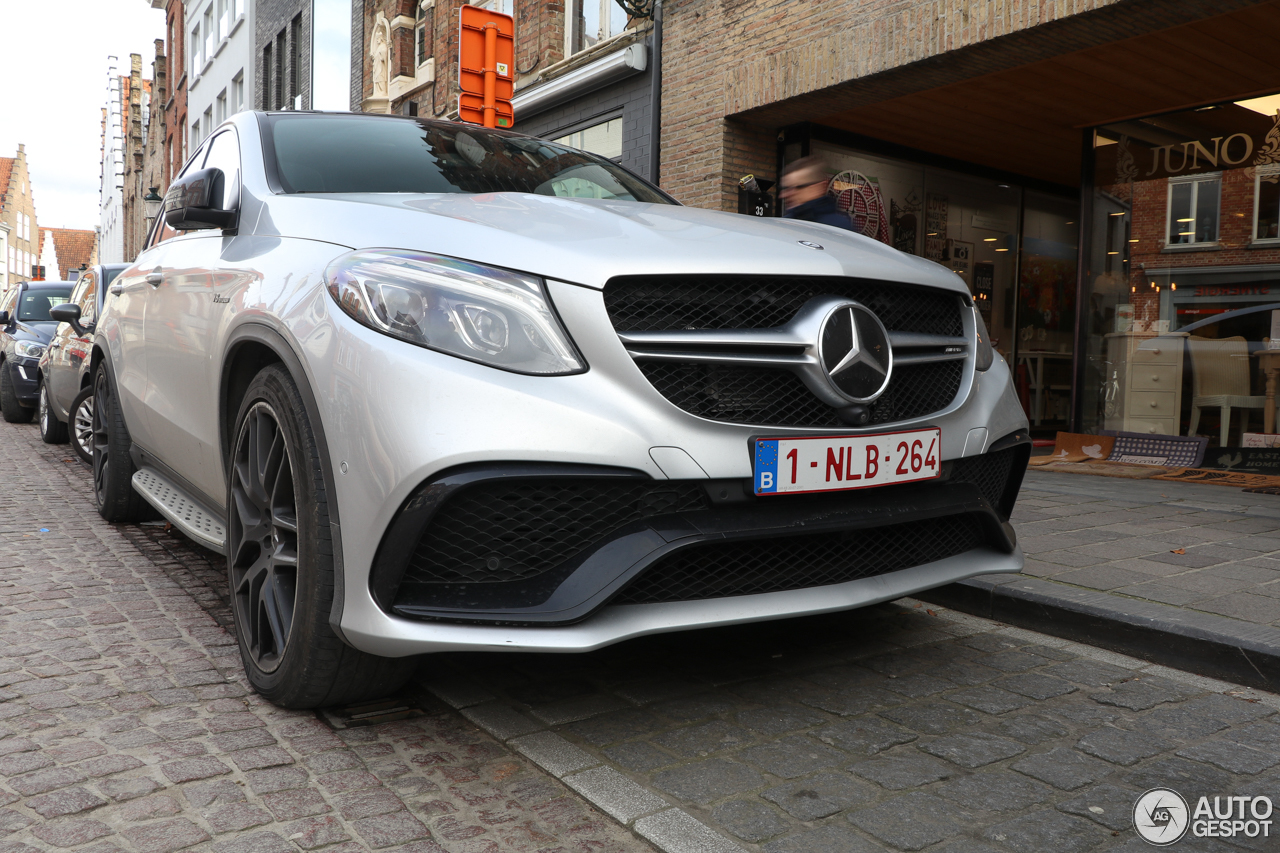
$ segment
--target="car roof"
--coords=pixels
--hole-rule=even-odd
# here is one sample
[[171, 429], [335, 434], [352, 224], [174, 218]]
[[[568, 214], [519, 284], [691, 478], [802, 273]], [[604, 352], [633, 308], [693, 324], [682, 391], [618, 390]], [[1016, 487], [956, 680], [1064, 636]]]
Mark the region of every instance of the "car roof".
[[23, 283], [28, 289], [39, 289], [68, 286], [72, 287], [77, 283], [74, 281], [28, 281]]

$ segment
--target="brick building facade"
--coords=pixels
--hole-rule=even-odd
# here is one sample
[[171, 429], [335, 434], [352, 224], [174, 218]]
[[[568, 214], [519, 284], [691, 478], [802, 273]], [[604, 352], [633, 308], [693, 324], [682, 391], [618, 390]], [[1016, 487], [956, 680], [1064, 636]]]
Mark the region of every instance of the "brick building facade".
[[[516, 29], [515, 84], [515, 131], [590, 147], [642, 174], [649, 172], [649, 80], [647, 64], [651, 26], [647, 19], [629, 17], [611, 0], [571, 0], [575, 13], [567, 17], [562, 0], [485, 0], [471, 4], [513, 15]], [[353, 73], [351, 109], [456, 119], [459, 91], [457, 62], [460, 0], [364, 0], [360, 14], [353, 16], [352, 56], [360, 73], [358, 87]]]
[[32, 278], [32, 267], [37, 265], [41, 250], [40, 232], [36, 218], [34, 195], [30, 180], [24, 145], [19, 143], [15, 157], [0, 157], [0, 223], [9, 227], [6, 243], [5, 269], [8, 285]]
[[186, 158], [188, 147], [187, 75], [185, 41], [185, 5], [183, 0], [167, 0], [165, 4], [166, 26], [165, 76], [168, 83], [166, 90], [167, 96], [161, 104], [164, 115], [164, 158], [160, 189], [161, 195], [166, 190], [173, 177], [181, 168]]

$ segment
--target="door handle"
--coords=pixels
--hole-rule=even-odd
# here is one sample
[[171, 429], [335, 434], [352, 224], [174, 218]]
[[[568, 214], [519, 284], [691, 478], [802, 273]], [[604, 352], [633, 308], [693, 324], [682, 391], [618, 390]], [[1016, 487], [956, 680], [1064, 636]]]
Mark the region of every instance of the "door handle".
[[123, 285], [118, 284], [114, 284], [110, 286], [109, 291], [112, 295], [121, 295], [124, 291]]
[[157, 266], [154, 270], [146, 274], [145, 278], [146, 282], [154, 287], [159, 285], [164, 281], [164, 276], [161, 267]]

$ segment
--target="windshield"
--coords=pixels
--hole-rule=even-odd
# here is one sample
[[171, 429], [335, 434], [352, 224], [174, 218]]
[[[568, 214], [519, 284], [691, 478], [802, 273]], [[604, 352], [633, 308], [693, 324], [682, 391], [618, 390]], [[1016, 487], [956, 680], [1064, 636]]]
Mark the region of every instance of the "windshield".
[[659, 191], [608, 160], [572, 148], [539, 139], [467, 125], [406, 119], [313, 115], [273, 115], [265, 124], [281, 189], [288, 193], [465, 193], [520, 192], [552, 196], [674, 203]]
[[68, 302], [72, 286], [66, 287], [31, 289], [24, 291], [18, 304], [17, 319], [22, 321], [35, 322], [52, 322], [48, 311], [53, 307]]

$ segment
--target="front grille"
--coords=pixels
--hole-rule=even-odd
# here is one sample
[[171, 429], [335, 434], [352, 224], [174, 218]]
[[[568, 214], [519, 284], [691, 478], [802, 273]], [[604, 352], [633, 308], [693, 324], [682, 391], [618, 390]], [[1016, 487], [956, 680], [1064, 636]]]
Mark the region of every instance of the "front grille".
[[612, 536], [621, 527], [653, 516], [706, 508], [709, 504], [704, 490], [696, 484], [625, 479], [581, 479], [552, 481], [490, 481], [461, 489], [436, 512], [413, 553], [404, 576], [404, 583], [498, 583], [531, 579], [557, 567]]
[[[815, 397], [796, 375], [785, 369], [748, 367], [713, 363], [654, 361], [638, 363], [640, 368], [656, 390], [678, 407], [692, 414], [713, 420], [767, 426], [819, 427], [840, 427], [844, 425], [834, 409]], [[890, 384], [883, 394], [869, 405], [871, 425], [922, 417], [945, 408], [955, 399], [960, 387], [965, 361], [954, 360], [916, 365], [895, 365]]]
[[965, 514], [868, 529], [765, 540], [691, 546], [653, 564], [611, 601], [615, 604], [639, 604], [695, 600], [801, 589], [841, 583], [905, 569], [960, 554], [984, 544], [984, 537], [978, 520]]
[[816, 296], [831, 295], [857, 300], [876, 314], [888, 330], [960, 337], [963, 333], [960, 298], [953, 293], [907, 285], [852, 279], [822, 277], [710, 276], [630, 276], [611, 279], [604, 291], [605, 307], [617, 332], [713, 329], [758, 329], [779, 327], [789, 321], [808, 300]]

